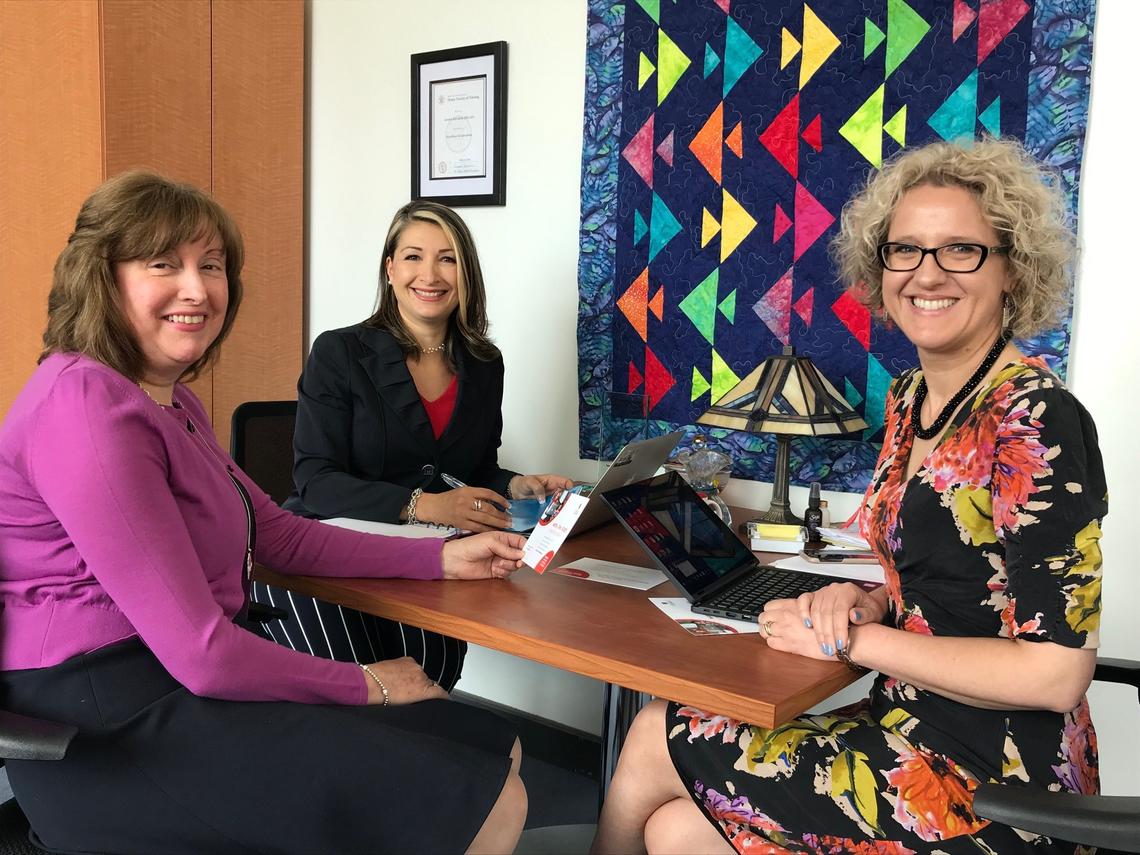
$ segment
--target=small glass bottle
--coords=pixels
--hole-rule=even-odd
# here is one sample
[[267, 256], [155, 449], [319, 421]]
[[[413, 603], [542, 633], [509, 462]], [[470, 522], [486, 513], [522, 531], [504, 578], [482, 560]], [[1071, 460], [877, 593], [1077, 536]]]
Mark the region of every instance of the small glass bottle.
[[827, 500], [821, 500], [820, 503], [821, 521], [820, 525], [825, 528], [831, 527], [831, 519]]
[[810, 486], [808, 505], [804, 515], [804, 524], [807, 534], [806, 542], [810, 544], [818, 544], [822, 542], [822, 536], [819, 531], [819, 527], [822, 523], [822, 518], [820, 492], [820, 482], [812, 482]]

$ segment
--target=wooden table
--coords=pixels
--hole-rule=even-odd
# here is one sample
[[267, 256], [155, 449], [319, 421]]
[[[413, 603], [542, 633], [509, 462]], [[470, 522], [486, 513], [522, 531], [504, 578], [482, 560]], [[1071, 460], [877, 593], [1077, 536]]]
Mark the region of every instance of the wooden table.
[[[257, 577], [262, 581], [620, 686], [689, 704], [769, 728], [796, 716], [859, 678], [845, 666], [770, 650], [759, 635], [693, 637], [649, 602], [647, 596], [678, 596], [680, 592], [667, 582], [648, 592], [580, 580], [548, 572], [541, 577], [525, 566], [508, 579], [483, 582], [344, 579], [281, 576], [258, 566]], [[556, 567], [583, 556], [642, 566], [652, 566], [639, 545], [615, 522], [568, 540], [551, 565]], [[754, 512], [733, 507], [734, 519], [748, 519]]]

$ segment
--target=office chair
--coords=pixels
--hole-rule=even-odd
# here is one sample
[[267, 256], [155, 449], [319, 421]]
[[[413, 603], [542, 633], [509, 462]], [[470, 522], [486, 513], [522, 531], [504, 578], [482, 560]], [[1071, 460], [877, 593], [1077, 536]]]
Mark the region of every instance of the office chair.
[[[1094, 796], [1054, 792], [1033, 788], [992, 783], [980, 785], [974, 794], [973, 809], [978, 816], [1028, 831], [1046, 834], [1064, 840], [1091, 846], [1106, 847], [1129, 853], [1140, 853], [1140, 796]], [[1140, 662], [1122, 659], [1098, 658], [1093, 680], [1127, 684], [1137, 689], [1140, 703]]]
[[231, 456], [240, 468], [279, 505], [285, 501], [294, 489], [292, 474], [293, 464], [293, 438], [297, 407], [296, 401], [251, 401], [240, 404], [234, 411], [231, 421]]
[[[70, 743], [78, 729], [74, 726], [16, 714], [0, 709], [0, 762], [10, 759], [56, 761], [63, 758]], [[43, 852], [28, 839], [29, 823], [15, 800], [11, 799], [0, 806], [0, 855], [39, 855]]]

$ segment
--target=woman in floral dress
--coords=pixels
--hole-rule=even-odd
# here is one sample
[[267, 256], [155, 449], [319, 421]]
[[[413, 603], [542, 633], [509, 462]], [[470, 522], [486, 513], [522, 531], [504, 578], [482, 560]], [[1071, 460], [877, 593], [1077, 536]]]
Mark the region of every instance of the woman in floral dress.
[[1088, 413], [1041, 359], [1026, 357], [1010, 341], [1051, 327], [1065, 303], [1073, 244], [1055, 182], [1046, 183], [1039, 166], [1013, 141], [984, 141], [967, 150], [944, 142], [908, 151], [874, 175], [845, 209], [834, 248], [843, 275], [870, 309], [900, 329], [916, 347], [921, 367], [897, 377], [888, 394], [883, 447], [861, 510], [861, 528], [885, 567], [886, 585], [871, 595], [851, 584], [836, 584], [797, 599], [770, 602], [759, 619], [766, 642], [774, 649], [879, 671], [868, 700], [824, 715], [806, 715], [771, 730], [659, 700], [641, 712], [629, 735], [600, 822], [595, 851], [810, 853], [1074, 853], [1084, 848], [986, 821], [972, 811], [972, 793], [981, 781], [1092, 794], [1098, 791], [1096, 740], [1085, 695], [1096, 662], [1101, 592], [1100, 522], [1107, 510], [1105, 478], [1094, 425]]

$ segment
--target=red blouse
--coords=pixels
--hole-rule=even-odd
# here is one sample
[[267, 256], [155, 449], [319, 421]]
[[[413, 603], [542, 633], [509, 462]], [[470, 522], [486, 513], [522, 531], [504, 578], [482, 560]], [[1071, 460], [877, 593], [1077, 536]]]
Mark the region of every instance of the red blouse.
[[441, 396], [434, 401], [429, 401], [421, 395], [421, 400], [429, 418], [435, 438], [440, 438], [452, 416], [457, 398], [458, 384], [458, 375], [452, 377], [451, 382]]

